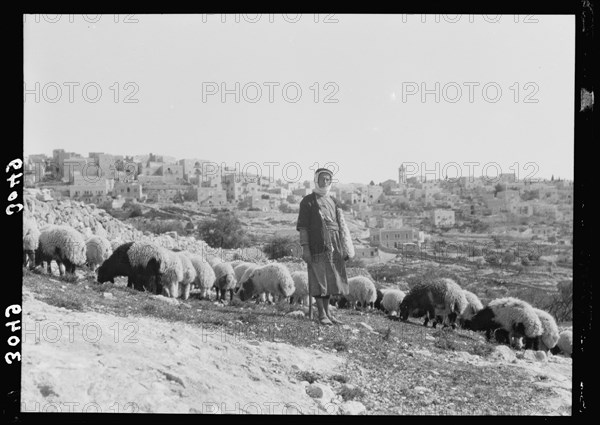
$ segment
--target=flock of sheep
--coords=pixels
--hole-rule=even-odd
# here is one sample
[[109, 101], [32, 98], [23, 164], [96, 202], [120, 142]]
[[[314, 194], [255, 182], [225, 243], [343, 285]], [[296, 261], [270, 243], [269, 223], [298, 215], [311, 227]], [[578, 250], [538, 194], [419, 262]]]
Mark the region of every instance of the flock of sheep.
[[[215, 288], [217, 301], [224, 302], [228, 292], [230, 301], [236, 296], [243, 302], [255, 297], [257, 301], [286, 300], [306, 305], [309, 301], [307, 271], [290, 271], [286, 265], [274, 262], [263, 265], [239, 261], [226, 262], [217, 257], [203, 258], [199, 255], [184, 251], [167, 249], [150, 242], [127, 242], [113, 248], [108, 240], [97, 235], [85, 240], [82, 234], [68, 226], [49, 226], [40, 231], [32, 217], [24, 217], [24, 266], [34, 267], [46, 262], [48, 271], [51, 275], [51, 261], [56, 261], [61, 275], [74, 272], [77, 267], [88, 266], [97, 273], [98, 283], [113, 282], [116, 276], [127, 276], [129, 287], [175, 298], [188, 299], [192, 286], [199, 289], [201, 299], [210, 299], [211, 290]], [[434, 328], [437, 324], [454, 328], [457, 322], [461, 327], [475, 331], [485, 331], [488, 341], [493, 335], [498, 342], [516, 345], [524, 343], [524, 347], [572, 355], [572, 332], [568, 331], [559, 332], [555, 319], [546, 312], [535, 308], [525, 301], [510, 297], [493, 300], [485, 308], [476, 295], [463, 289], [450, 278], [438, 278], [417, 284], [406, 294], [398, 289], [377, 289], [368, 277], [356, 276], [349, 279], [349, 293], [345, 296], [332, 296], [330, 302], [339, 308], [359, 306], [382, 309], [391, 316], [405, 321], [410, 317], [425, 317], [424, 326], [431, 320]]]
[[424, 317], [424, 327], [431, 321], [434, 328], [438, 323], [455, 328], [457, 320], [462, 328], [477, 331], [484, 331], [488, 341], [494, 336], [496, 341], [519, 347], [523, 345], [527, 349], [541, 350], [547, 352], [572, 355], [572, 331], [566, 330], [560, 333], [554, 317], [545, 311], [535, 308], [525, 301], [512, 297], [501, 298], [490, 301], [485, 307], [475, 294], [462, 288], [450, 278], [438, 278], [416, 284], [407, 294], [398, 289], [377, 289], [368, 278], [360, 276], [360, 285], [350, 283], [349, 295], [345, 297], [338, 297], [333, 301], [338, 307], [353, 306], [357, 303], [363, 307], [378, 308], [399, 319], [405, 321], [410, 317]]

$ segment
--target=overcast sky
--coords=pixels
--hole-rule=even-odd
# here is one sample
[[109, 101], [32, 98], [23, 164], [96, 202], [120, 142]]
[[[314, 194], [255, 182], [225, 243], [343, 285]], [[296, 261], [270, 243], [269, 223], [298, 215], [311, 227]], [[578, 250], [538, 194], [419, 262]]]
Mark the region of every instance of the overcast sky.
[[[437, 161], [441, 177], [445, 165], [452, 162], [461, 165], [462, 176], [469, 174], [468, 162], [478, 162], [473, 174], [480, 177], [485, 164], [498, 163], [502, 172], [518, 171], [520, 180], [528, 176], [573, 178], [575, 25], [574, 16], [388, 15], [263, 15], [224, 15], [73, 15], [28, 15], [24, 18], [25, 154], [48, 153], [57, 148], [81, 153], [102, 152], [133, 155], [152, 152], [182, 158], [208, 159], [232, 167], [236, 164], [261, 163], [264, 176], [269, 172], [265, 162], [279, 162], [274, 178], [284, 178], [283, 164], [295, 162], [301, 167], [302, 179], [311, 179], [315, 164], [337, 163], [336, 179], [343, 183], [395, 180], [402, 162], [424, 163], [433, 178]], [[487, 175], [495, 176], [499, 167], [487, 165]], [[458, 168], [445, 166], [448, 176], [455, 177]], [[291, 181], [297, 174], [294, 166], [286, 168]], [[223, 100], [222, 88], [230, 90]]]

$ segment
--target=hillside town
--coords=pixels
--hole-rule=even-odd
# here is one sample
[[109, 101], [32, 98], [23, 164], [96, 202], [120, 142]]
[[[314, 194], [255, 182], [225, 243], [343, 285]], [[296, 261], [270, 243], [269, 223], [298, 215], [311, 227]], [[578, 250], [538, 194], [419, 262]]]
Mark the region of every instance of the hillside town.
[[[485, 246], [491, 240], [535, 245], [537, 249], [556, 247], [569, 250], [572, 245], [573, 205], [573, 182], [561, 179], [539, 180], [518, 180], [514, 174], [502, 173], [494, 178], [466, 177], [428, 180], [426, 176], [409, 176], [401, 163], [394, 178], [378, 183], [336, 183], [331, 194], [341, 201], [347, 213], [364, 225], [363, 231], [355, 233], [356, 258], [367, 264], [385, 261], [386, 253], [436, 253], [444, 250], [447, 255], [477, 257], [481, 255], [473, 245]], [[25, 187], [40, 189], [46, 199], [71, 199], [119, 210], [126, 202], [163, 205], [181, 204], [198, 212], [220, 210], [297, 213], [300, 200], [312, 191], [311, 181], [289, 181], [240, 171], [238, 163], [234, 168], [204, 159], [181, 159], [155, 154], [128, 156], [91, 152], [85, 157], [78, 153], [55, 149], [51, 157], [43, 154], [26, 156]], [[291, 225], [278, 234], [296, 235], [295, 227]], [[456, 244], [448, 249], [448, 242]]]

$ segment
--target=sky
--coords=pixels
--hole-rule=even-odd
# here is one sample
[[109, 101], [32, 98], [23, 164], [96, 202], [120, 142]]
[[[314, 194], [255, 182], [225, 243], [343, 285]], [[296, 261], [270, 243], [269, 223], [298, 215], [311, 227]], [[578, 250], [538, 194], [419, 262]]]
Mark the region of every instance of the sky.
[[80, 153], [99, 152], [126, 155], [154, 153], [176, 157], [206, 159], [235, 168], [291, 181], [310, 180], [316, 168], [326, 166], [335, 171], [334, 182], [377, 183], [398, 177], [398, 166], [408, 163], [409, 177], [427, 174], [426, 179], [516, 172], [517, 179], [559, 177], [572, 180], [574, 168], [574, 110], [575, 17], [554, 15], [259, 15], [28, 15], [24, 16], [24, 154], [51, 153], [55, 147]]

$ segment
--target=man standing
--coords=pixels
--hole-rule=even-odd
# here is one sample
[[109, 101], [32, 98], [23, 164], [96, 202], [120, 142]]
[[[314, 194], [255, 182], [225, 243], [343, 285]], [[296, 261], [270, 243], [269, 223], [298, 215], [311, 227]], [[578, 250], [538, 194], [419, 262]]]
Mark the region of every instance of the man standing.
[[331, 295], [348, 295], [348, 282], [344, 262], [355, 254], [339, 201], [329, 195], [333, 173], [329, 169], [321, 168], [315, 172], [313, 193], [305, 196], [300, 203], [297, 229], [300, 233], [300, 242], [303, 249], [302, 258], [307, 264], [309, 283], [309, 295], [315, 297], [318, 310], [318, 319], [320, 324], [325, 325], [338, 324], [342, 322], [335, 318], [329, 310], [329, 299]]

